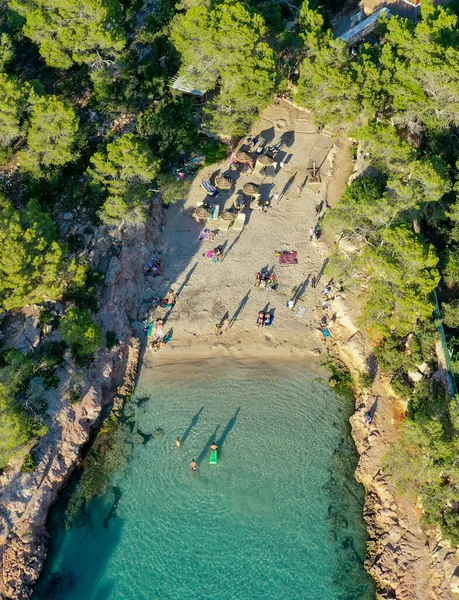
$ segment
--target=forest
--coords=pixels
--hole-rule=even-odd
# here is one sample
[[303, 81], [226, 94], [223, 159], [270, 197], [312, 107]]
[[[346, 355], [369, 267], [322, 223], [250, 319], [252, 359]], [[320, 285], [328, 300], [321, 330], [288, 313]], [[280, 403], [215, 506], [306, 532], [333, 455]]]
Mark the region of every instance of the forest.
[[[60, 331], [61, 342], [43, 342], [36, 352], [27, 354], [10, 348], [0, 349], [0, 468], [22, 451], [23, 445], [46, 433], [46, 405], [43, 391], [58, 386], [56, 371], [69, 347], [77, 365], [87, 367], [95, 351], [117, 344], [113, 332], [103, 332], [95, 319], [103, 276], [89, 266], [84, 254], [84, 237], [61, 234], [62, 215], [73, 210], [83, 216], [88, 233], [103, 222], [117, 236], [145, 221], [151, 208], [152, 189], [158, 189], [165, 204], [182, 195], [187, 183], [176, 181], [175, 172], [193, 155], [202, 154], [208, 165], [226, 156], [229, 143], [244, 135], [262, 109], [286, 91], [299, 104], [311, 110], [318, 127], [326, 126], [353, 139], [355, 156], [363, 156], [369, 169], [348, 187], [337, 207], [327, 213], [322, 226], [340, 239], [328, 268], [348, 293], [357, 296], [362, 307], [361, 323], [370, 335], [379, 367], [409, 407], [401, 438], [388, 455], [386, 467], [401, 491], [421, 499], [426, 525], [440, 524], [446, 538], [459, 545], [458, 443], [459, 413], [456, 402], [434, 376], [415, 382], [410, 374], [422, 365], [425, 373], [436, 370], [435, 346], [442, 321], [454, 371], [459, 376], [459, 299], [459, 209], [457, 176], [459, 164], [459, 4], [453, 1], [447, 9], [423, 0], [418, 23], [395, 17], [381, 19], [374, 39], [352, 50], [332, 34], [329, 23], [341, 7], [337, 1], [326, 4], [247, 0], [157, 0], [80, 0], [77, 4], [64, 0], [11, 0], [0, 7], [0, 185], [0, 317], [32, 304], [41, 305], [41, 322]], [[170, 84], [177, 75], [207, 93], [203, 102], [175, 91]], [[24, 456], [23, 471], [35, 468], [33, 454]], [[370, 386], [371, 375], [363, 374], [359, 385]], [[63, 314], [53, 310], [57, 299], [65, 306]], [[435, 297], [441, 306], [441, 317], [435, 310]]]

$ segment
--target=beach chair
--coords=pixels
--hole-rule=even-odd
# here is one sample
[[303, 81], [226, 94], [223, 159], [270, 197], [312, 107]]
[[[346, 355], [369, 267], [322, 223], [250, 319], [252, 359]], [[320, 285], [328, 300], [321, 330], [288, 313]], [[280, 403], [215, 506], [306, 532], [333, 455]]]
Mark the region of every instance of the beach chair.
[[218, 190], [212, 185], [209, 179], [208, 179], [201, 182], [201, 187], [205, 190], [208, 195], [212, 196], [212, 197], [217, 195], [218, 194]]
[[232, 227], [233, 231], [242, 231], [244, 227], [245, 223], [245, 219], [246, 217], [245, 213], [239, 213], [236, 219], [233, 223]]
[[216, 228], [221, 231], [228, 231], [232, 224], [233, 223], [229, 220], [219, 218], [212, 222], [212, 226]]

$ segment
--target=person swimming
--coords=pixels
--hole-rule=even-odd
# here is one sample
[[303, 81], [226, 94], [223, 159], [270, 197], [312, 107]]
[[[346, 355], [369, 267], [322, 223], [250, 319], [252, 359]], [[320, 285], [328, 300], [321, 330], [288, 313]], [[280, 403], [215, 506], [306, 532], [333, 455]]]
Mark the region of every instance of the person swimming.
[[196, 461], [193, 458], [190, 464], [190, 466], [191, 470], [196, 471], [198, 469], [198, 465]]
[[175, 444], [177, 448], [181, 448], [182, 442], [181, 444], [181, 439], [178, 437], [177, 436]]
[[216, 443], [214, 441], [210, 447], [210, 450], [213, 451], [218, 450], [218, 447]]

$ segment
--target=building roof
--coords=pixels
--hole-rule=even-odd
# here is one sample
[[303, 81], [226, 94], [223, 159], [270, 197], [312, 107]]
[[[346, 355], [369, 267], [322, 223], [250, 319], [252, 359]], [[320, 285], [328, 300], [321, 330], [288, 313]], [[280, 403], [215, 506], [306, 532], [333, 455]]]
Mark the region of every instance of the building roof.
[[177, 75], [173, 80], [172, 84], [169, 86], [172, 88], [182, 92], [201, 97], [205, 94], [207, 90], [201, 90], [194, 88], [192, 84], [183, 77]]
[[390, 10], [384, 7], [374, 13], [341, 35], [337, 38], [343, 40], [352, 46], [359, 42], [373, 31], [376, 27], [379, 18], [382, 14], [391, 15]]

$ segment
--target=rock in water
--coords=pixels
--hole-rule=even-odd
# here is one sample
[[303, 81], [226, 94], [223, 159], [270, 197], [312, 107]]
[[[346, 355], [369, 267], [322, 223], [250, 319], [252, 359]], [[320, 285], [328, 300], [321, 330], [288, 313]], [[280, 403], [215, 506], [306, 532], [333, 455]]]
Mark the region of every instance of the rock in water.
[[164, 430], [162, 428], [158, 428], [154, 430], [152, 434], [153, 439], [158, 439], [162, 438], [164, 434]]

